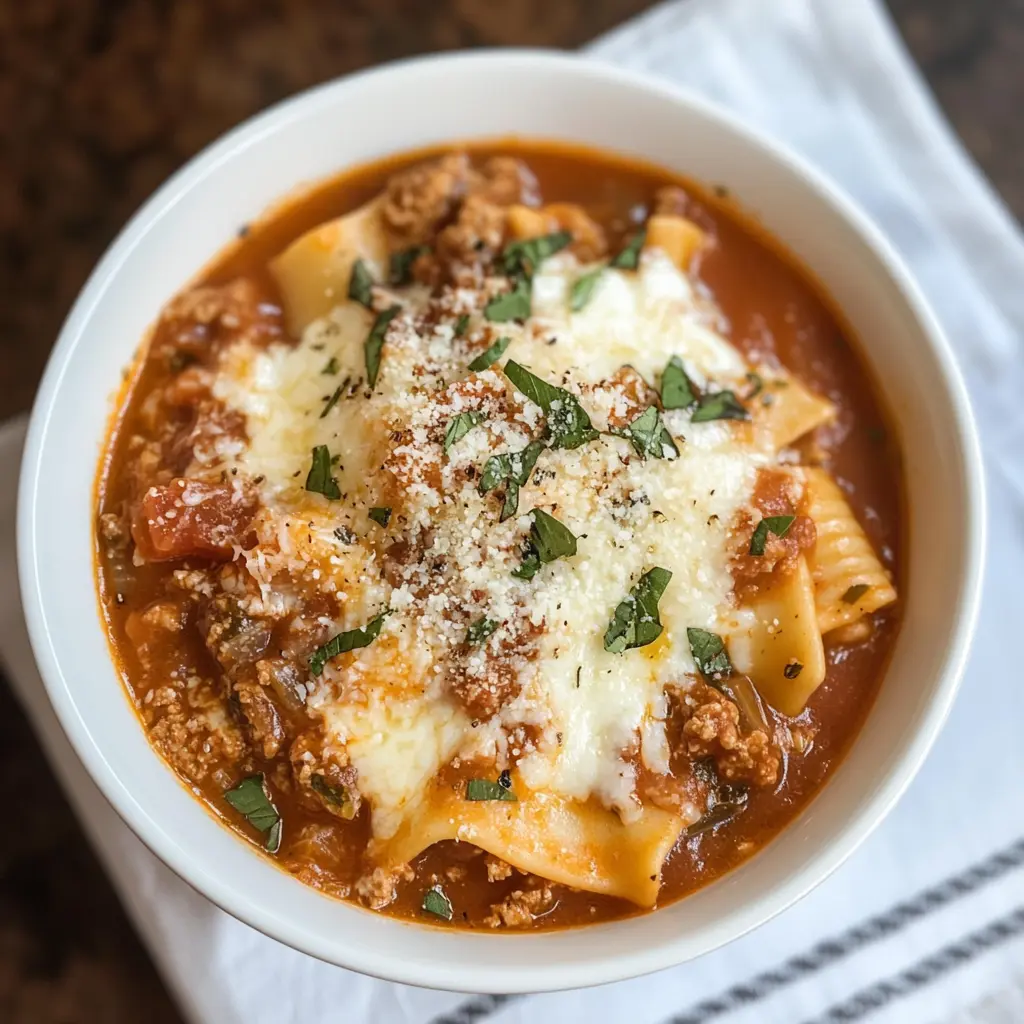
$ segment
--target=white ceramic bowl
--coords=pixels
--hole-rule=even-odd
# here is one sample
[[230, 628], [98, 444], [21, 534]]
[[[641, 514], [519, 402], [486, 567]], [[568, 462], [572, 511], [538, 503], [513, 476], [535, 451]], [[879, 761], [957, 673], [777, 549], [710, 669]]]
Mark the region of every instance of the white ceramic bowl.
[[[97, 267], [64, 326], [35, 405], [20, 483], [19, 556], [24, 605], [35, 653], [54, 708], [87, 770], [127, 823], [171, 868], [227, 911], [279, 940], [327, 961], [401, 982], [470, 991], [518, 992], [607, 982], [680, 963], [735, 938], [788, 906], [834, 870], [882, 819], [914, 776], [950, 710], [966, 655], [978, 601], [984, 539], [981, 459], [964, 389], [941, 331], [887, 242], [836, 189], [787, 153], [707, 104], [658, 83], [569, 56], [519, 51], [430, 58], [381, 68], [317, 88], [260, 115], [214, 144], [169, 181], [130, 222]], [[207, 814], [150, 748], [111, 661], [97, 606], [93, 576], [94, 479], [111, 403], [124, 366], [160, 309], [245, 223], [300, 184], [377, 156], [441, 141], [511, 134], [569, 140], [633, 153], [706, 182], [723, 184], [819, 276], [849, 318], [898, 421], [910, 498], [905, 620], [884, 686], [854, 749], [810, 807], [778, 838], [743, 867], [682, 902], [634, 919], [564, 932], [517, 935], [472, 934], [404, 923], [325, 898], [278, 869]]]

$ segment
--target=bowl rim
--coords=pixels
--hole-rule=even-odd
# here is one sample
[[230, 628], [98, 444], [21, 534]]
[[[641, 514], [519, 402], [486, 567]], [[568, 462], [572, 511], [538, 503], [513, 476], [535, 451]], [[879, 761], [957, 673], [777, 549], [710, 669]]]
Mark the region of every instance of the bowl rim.
[[[945, 335], [908, 269], [879, 229], [836, 184], [787, 147], [716, 104], [652, 74], [620, 68], [586, 56], [541, 49], [498, 48], [408, 58], [336, 78], [280, 101], [220, 136], [173, 174], [134, 214], [106, 250], [73, 304], [50, 356], [33, 407], [21, 466], [18, 500], [17, 549], [22, 601], [31, 644], [50, 702], [71, 745], [108, 802], [144, 844], [185, 881], [225, 911], [267, 935], [319, 959], [395, 982], [472, 992], [540, 992], [621, 980], [673, 966], [698, 954], [677, 953], [681, 940], [576, 964], [502, 968], [474, 966], [470, 975], [457, 964], [439, 975], [436, 967], [388, 959], [375, 950], [340, 944], [277, 915], [207, 873], [194, 857], [167, 843], [155, 817], [131, 801], [121, 800], [121, 785], [78, 712], [72, 686], [60, 669], [48, 623], [36, 551], [39, 543], [37, 489], [43, 469], [41, 455], [55, 401], [63, 385], [67, 361], [82, 340], [99, 301], [143, 237], [205, 175], [255, 139], [272, 134], [308, 108], [330, 103], [347, 90], [379, 78], [415, 74], [445, 66], [544, 66], [560, 72], [645, 92], [695, 112], [769, 157], [831, 209], [861, 241], [897, 291], [926, 340], [945, 384], [960, 446], [965, 522], [963, 583], [953, 615], [955, 626], [947, 657], [918, 725], [888, 776], [833, 840], [821, 846], [791, 882], [734, 915], [734, 928], [711, 937], [699, 952], [706, 953], [751, 931], [795, 903], [834, 872], [880, 824], [915, 777], [948, 716], [960, 684], [978, 616], [986, 541], [986, 502], [980, 445], [965, 385]], [[530, 942], [527, 935], [479, 936], [480, 941]]]

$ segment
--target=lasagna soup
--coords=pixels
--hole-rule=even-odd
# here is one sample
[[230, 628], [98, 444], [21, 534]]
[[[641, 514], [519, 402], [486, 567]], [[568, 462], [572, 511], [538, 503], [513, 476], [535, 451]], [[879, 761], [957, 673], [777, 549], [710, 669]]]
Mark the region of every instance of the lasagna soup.
[[896, 633], [901, 480], [897, 450], [849, 337], [813, 284], [727, 197], [649, 167], [591, 151], [517, 141], [415, 154], [356, 169], [246, 227], [220, 258], [164, 309], [126, 387], [99, 475], [97, 525], [98, 585], [113, 650], [150, 741], [199, 800], [296, 878], [328, 894], [397, 916], [467, 928], [545, 928], [618, 918], [676, 900], [749, 857], [799, 813], [842, 757], [871, 705]]

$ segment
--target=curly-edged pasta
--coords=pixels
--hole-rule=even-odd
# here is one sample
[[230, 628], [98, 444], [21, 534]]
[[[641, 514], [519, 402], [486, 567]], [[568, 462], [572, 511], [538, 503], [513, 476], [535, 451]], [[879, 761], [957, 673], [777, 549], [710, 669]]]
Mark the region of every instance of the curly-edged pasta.
[[853, 623], [896, 600], [896, 590], [838, 485], [825, 470], [811, 467], [806, 470], [808, 515], [814, 520], [817, 532], [817, 542], [811, 558], [818, 622], [822, 635]]

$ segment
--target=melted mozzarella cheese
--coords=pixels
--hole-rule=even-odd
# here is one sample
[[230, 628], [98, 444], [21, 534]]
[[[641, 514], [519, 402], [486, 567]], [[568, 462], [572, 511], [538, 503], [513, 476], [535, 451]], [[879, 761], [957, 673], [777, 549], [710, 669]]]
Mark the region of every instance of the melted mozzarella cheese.
[[[663, 415], [679, 446], [678, 458], [640, 460], [626, 439], [605, 434], [575, 451], [545, 451], [520, 496], [518, 516], [497, 522], [498, 496], [479, 494], [475, 474], [490, 455], [521, 450], [544, 427], [543, 411], [527, 400], [516, 417], [473, 428], [443, 455], [431, 438], [474, 394], [449, 388], [442, 407], [436, 395], [467, 376], [465, 348], [449, 323], [415, 328], [428, 296], [411, 288], [387, 338], [377, 389], [365, 388], [363, 344], [374, 315], [348, 302], [308, 327], [300, 345], [236, 354], [222, 368], [214, 393], [246, 417], [250, 443], [237, 457], [237, 467], [259, 482], [267, 516], [311, 525], [307, 543], [287, 526], [261, 533], [261, 551], [247, 555], [265, 585], [283, 565], [309, 583], [309, 565], [317, 563], [316, 586], [340, 599], [335, 631], [362, 625], [384, 607], [391, 609], [378, 639], [339, 666], [330, 662], [311, 686], [310, 706], [358, 774], [358, 786], [373, 808], [373, 831], [386, 839], [417, 809], [430, 779], [454, 757], [488, 759], [496, 770], [515, 765], [529, 789], [580, 800], [596, 797], [630, 821], [638, 815], [634, 763], [667, 772], [664, 687], [695, 671], [686, 636], [687, 627], [720, 628], [732, 611], [729, 525], [750, 500], [757, 471], [770, 457], [753, 432], [726, 422], [692, 424], [682, 411]], [[533, 316], [524, 324], [487, 324], [479, 314], [487, 295], [464, 291], [455, 296], [454, 309], [472, 313], [470, 334], [512, 338], [505, 356], [578, 395], [597, 427], [604, 429], [620, 398], [592, 390], [628, 365], [654, 385], [671, 356], [681, 356], [694, 381], [735, 387], [749, 367], [716, 328], [721, 318], [667, 257], [646, 252], [637, 272], [605, 270], [586, 308], [574, 314], [567, 308], [571, 285], [586, 269], [564, 254], [546, 262], [533, 281]], [[515, 664], [522, 690], [490, 721], [473, 721], [449, 693], [442, 664], [464, 645], [467, 620], [509, 621], [519, 614], [538, 632], [536, 651]], [[390, 502], [380, 469], [385, 459], [398, 459], [409, 482], [400, 496], [404, 527], [430, 539], [424, 559], [447, 567], [443, 586], [431, 589], [425, 579], [394, 585], [384, 581], [365, 509]], [[604, 649], [604, 635], [616, 607], [644, 571], [656, 565], [674, 574], [659, 606], [664, 633], [649, 647], [613, 655]], [[556, 515], [578, 538], [578, 554], [547, 564], [529, 581], [514, 578], [534, 506]], [[324, 443], [338, 458], [335, 473], [343, 499], [333, 503], [303, 490], [312, 447]], [[498, 366], [477, 375], [473, 387], [503, 394], [507, 386]], [[332, 520], [368, 538], [354, 547], [330, 531]], [[520, 748], [517, 728], [526, 725], [535, 740]], [[347, 380], [342, 396], [321, 416], [335, 389]], [[323, 373], [333, 357], [339, 373]]]

